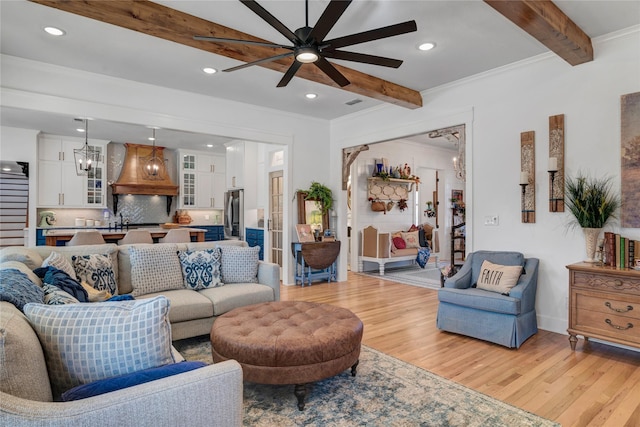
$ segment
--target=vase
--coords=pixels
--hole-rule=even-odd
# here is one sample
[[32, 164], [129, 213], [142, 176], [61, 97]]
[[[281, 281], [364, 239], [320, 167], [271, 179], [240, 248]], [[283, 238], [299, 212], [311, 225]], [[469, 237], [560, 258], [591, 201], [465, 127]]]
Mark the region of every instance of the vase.
[[587, 258], [584, 262], [593, 263], [597, 262], [595, 255], [597, 246], [598, 238], [602, 229], [600, 228], [583, 228], [585, 239]]

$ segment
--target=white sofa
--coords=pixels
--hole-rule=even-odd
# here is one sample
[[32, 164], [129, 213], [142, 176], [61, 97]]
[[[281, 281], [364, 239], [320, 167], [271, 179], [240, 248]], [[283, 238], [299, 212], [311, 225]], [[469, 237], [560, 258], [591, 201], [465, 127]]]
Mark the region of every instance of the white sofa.
[[[15, 426], [110, 426], [129, 425], [157, 427], [187, 424], [191, 426], [238, 426], [242, 424], [242, 371], [240, 365], [234, 361], [211, 365], [191, 371], [97, 396], [70, 402], [54, 402], [44, 351], [36, 334], [23, 313], [11, 303], [0, 300], [0, 425]], [[169, 317], [173, 340], [209, 334], [215, 317], [236, 307], [266, 301], [279, 300], [279, 269], [277, 265], [258, 261], [257, 283], [235, 283], [201, 291], [178, 289], [137, 296], [136, 300], [162, 294], [170, 301]], [[34, 270], [53, 250], [65, 256], [92, 254], [108, 254], [112, 261], [119, 294], [127, 294], [132, 290], [129, 246], [161, 248], [163, 244], [118, 246], [111, 244], [69, 247], [4, 248], [0, 253], [0, 268], [16, 268], [22, 271]], [[247, 246], [245, 241], [173, 244], [171, 248], [197, 250], [226, 244]], [[182, 357], [174, 351], [176, 362]]]

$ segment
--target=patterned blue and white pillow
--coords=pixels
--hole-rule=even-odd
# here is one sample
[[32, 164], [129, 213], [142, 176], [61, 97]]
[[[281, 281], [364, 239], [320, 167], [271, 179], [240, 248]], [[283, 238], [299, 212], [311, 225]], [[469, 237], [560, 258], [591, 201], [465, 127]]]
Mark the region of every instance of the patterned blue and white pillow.
[[71, 262], [63, 255], [57, 252], [53, 251], [42, 263], [42, 267], [50, 266], [56, 268], [65, 272], [72, 278], [76, 281], [77, 277], [74, 268]]
[[174, 244], [141, 245], [141, 246], [134, 245], [129, 248], [129, 252], [131, 264], [131, 282], [133, 290], [132, 294], [136, 296], [176, 289], [184, 289], [184, 282], [181, 269], [180, 262], [177, 255], [177, 246]]
[[258, 283], [257, 276], [260, 246], [249, 247], [227, 246], [220, 246], [222, 253], [221, 269], [222, 275], [222, 279], [225, 284], [238, 283]]
[[22, 312], [24, 306], [28, 303], [42, 303], [44, 299], [44, 293], [42, 289], [30, 280], [26, 274], [16, 269], [2, 269], [0, 272], [0, 301], [6, 301], [11, 303]]
[[102, 291], [106, 290], [112, 295], [117, 294], [117, 285], [110, 255], [96, 254], [90, 255], [76, 255], [72, 256], [73, 267], [78, 281], [87, 283], [95, 289]]
[[178, 255], [181, 264], [185, 287], [189, 289], [197, 290], [220, 286], [224, 284], [221, 279], [221, 273], [220, 269], [221, 263], [221, 253], [220, 248], [191, 251], [178, 251]]
[[70, 294], [51, 284], [45, 283], [43, 284], [44, 298], [44, 303], [50, 305], [62, 305], [74, 303], [80, 303], [77, 299]]
[[169, 300], [162, 295], [153, 298], [130, 301], [106, 302], [87, 304], [71, 304], [54, 306], [30, 303], [25, 305], [24, 310], [26, 316], [39, 338], [43, 348], [53, 393], [55, 399], [65, 391], [78, 385], [175, 362], [172, 353], [169, 317]]

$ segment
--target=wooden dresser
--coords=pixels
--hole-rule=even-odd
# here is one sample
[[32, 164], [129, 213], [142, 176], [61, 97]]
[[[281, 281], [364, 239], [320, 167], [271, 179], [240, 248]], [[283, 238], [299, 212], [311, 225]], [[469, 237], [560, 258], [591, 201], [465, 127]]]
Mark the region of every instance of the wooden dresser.
[[569, 326], [568, 330], [571, 349], [575, 350], [578, 335], [582, 335], [586, 340], [591, 337], [626, 345], [640, 348], [640, 271], [629, 269], [619, 269], [587, 263], [578, 263], [566, 266], [569, 272]]

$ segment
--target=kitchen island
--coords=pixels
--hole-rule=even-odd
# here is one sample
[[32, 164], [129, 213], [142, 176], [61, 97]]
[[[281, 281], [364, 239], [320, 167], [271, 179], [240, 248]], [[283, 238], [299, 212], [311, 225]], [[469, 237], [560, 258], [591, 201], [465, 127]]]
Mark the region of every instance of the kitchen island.
[[[80, 229], [52, 229], [44, 231], [46, 245], [53, 246], [59, 246], [58, 242], [66, 242], [70, 240], [76, 232], [76, 231], [87, 230], [85, 227]], [[106, 242], [117, 243], [117, 240], [124, 238], [128, 230], [126, 228], [117, 230], [105, 228], [93, 228], [101, 233]], [[204, 242], [206, 229], [184, 227], [184, 229], [189, 230], [192, 240], [199, 242]], [[149, 231], [154, 241], [165, 236], [169, 230], [159, 227], [153, 228], [143, 228]]]

